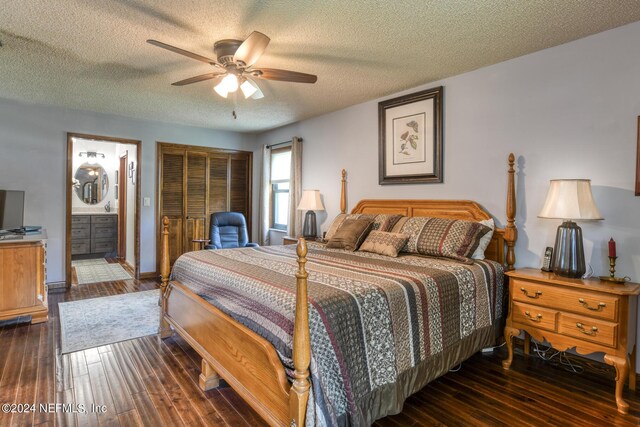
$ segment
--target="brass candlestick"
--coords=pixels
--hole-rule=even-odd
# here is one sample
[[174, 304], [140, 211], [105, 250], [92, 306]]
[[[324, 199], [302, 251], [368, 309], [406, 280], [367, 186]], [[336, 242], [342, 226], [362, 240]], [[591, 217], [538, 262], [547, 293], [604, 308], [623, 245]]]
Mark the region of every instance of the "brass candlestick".
[[617, 257], [613, 257], [609, 256], [610, 268], [610, 278], [615, 278], [615, 269], [616, 261]]
[[609, 276], [599, 276], [600, 280], [618, 283], [623, 283], [627, 280], [624, 278], [615, 277], [615, 271], [616, 261], [617, 257], [613, 257], [609, 256], [610, 270], [609, 268], [610, 274]]

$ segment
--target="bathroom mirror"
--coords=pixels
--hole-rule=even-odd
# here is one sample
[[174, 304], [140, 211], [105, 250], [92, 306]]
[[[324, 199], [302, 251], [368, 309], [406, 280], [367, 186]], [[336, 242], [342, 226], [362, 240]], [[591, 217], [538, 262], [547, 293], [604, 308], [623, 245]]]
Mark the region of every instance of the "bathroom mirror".
[[89, 205], [94, 205], [100, 202], [107, 196], [108, 190], [108, 176], [106, 170], [99, 164], [84, 163], [75, 172], [73, 185], [76, 194], [80, 200]]

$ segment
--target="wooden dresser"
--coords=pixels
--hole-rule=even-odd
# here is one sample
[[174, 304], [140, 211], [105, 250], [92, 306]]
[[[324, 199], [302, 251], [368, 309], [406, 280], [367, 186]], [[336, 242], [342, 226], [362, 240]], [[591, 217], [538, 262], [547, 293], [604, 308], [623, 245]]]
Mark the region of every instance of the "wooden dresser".
[[0, 320], [6, 320], [22, 316], [31, 316], [31, 323], [47, 322], [48, 316], [46, 278], [46, 231], [38, 234], [19, 236], [8, 236], [0, 237]]
[[615, 284], [594, 279], [572, 279], [561, 277], [534, 269], [520, 269], [505, 273], [509, 278], [509, 312], [504, 333], [508, 350], [508, 358], [503, 361], [503, 368], [509, 369], [513, 359], [512, 338], [524, 331], [539, 342], [546, 340], [554, 349], [562, 351], [574, 348], [580, 354], [599, 352], [605, 353], [604, 359], [606, 363], [615, 367], [617, 375], [615, 395], [618, 411], [624, 414], [628, 413], [629, 406], [622, 398], [623, 388], [628, 375], [630, 389], [635, 390], [636, 385], [635, 376], [637, 308], [637, 297], [640, 292], [640, 283]]
[[72, 255], [79, 255], [98, 254], [114, 256], [117, 255], [118, 244], [118, 219], [117, 214], [74, 214], [72, 217]]

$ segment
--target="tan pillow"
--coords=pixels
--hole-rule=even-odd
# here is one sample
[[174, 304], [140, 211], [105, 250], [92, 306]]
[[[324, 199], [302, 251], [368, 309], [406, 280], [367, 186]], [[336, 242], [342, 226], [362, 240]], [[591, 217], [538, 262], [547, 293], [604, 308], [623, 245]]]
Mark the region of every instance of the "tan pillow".
[[408, 241], [410, 236], [406, 234], [377, 231], [370, 231], [370, 233], [364, 242], [360, 247], [358, 251], [370, 252], [393, 257], [397, 257], [398, 254]]
[[325, 234], [325, 240], [330, 240], [346, 219], [368, 219], [373, 221], [372, 230], [386, 231], [390, 231], [403, 216], [394, 214], [338, 214]]
[[328, 242], [326, 246], [327, 248], [338, 249], [344, 249], [354, 251], [362, 244], [371, 230], [372, 226], [372, 221], [369, 219], [346, 219]]

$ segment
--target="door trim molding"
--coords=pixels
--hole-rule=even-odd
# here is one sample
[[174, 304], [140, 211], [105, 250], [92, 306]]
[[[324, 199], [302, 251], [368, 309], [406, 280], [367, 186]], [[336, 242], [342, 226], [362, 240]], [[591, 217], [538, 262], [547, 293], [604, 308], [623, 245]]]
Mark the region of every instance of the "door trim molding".
[[136, 172], [135, 231], [135, 278], [138, 279], [140, 275], [140, 262], [141, 206], [142, 148], [142, 141], [129, 139], [71, 132], [67, 132], [67, 166], [65, 192], [66, 196], [65, 255], [65, 282], [68, 289], [71, 285], [71, 240], [72, 218], [72, 195], [71, 186], [73, 182], [73, 138], [90, 139], [99, 141], [136, 145], [136, 161], [137, 165]]

